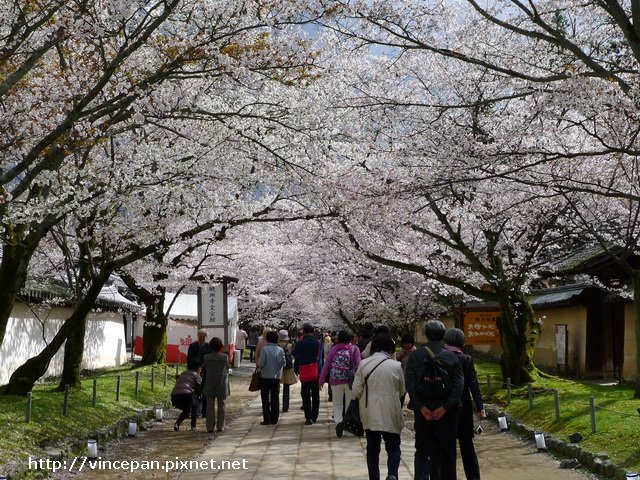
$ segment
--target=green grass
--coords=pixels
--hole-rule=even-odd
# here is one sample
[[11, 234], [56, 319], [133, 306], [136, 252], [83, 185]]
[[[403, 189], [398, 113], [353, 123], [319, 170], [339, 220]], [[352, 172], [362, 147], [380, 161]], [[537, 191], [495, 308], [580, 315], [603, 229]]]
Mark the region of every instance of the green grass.
[[[35, 386], [32, 392], [32, 408], [31, 423], [25, 422], [27, 397], [7, 396], [0, 396], [0, 424], [3, 430], [0, 440], [0, 473], [11, 466], [25, 462], [30, 457], [42, 457], [42, 445], [46, 443], [61, 444], [86, 437], [100, 428], [109, 426], [126, 417], [135, 417], [137, 411], [162, 403], [170, 398], [170, 393], [175, 383], [175, 367], [168, 366], [167, 384], [163, 386], [164, 380], [164, 366], [157, 366], [154, 370], [154, 390], [151, 389], [151, 367], [145, 367], [133, 370], [129, 367], [92, 373], [82, 380], [82, 389], [71, 389], [68, 402], [68, 416], [63, 416], [64, 393], [54, 391], [58, 384], [53, 382]], [[97, 398], [96, 407], [92, 406], [94, 377], [97, 379]], [[116, 402], [116, 387], [118, 374], [121, 378], [120, 400]], [[135, 394], [135, 373], [139, 371], [139, 387], [137, 400]]]
[[[501, 378], [498, 364], [475, 360], [479, 380], [482, 384], [482, 390], [486, 401], [495, 404], [510, 416], [516, 418], [531, 427], [568, 442], [568, 436], [578, 431], [584, 438], [579, 444], [582, 448], [595, 453], [606, 452], [613, 462], [629, 470], [640, 470], [640, 415], [637, 410], [640, 405], [640, 400], [633, 398], [634, 390], [629, 386], [604, 386], [591, 383], [554, 377], [540, 379], [532, 384], [534, 394], [533, 409], [530, 409], [527, 386], [512, 388], [511, 404], [507, 405], [507, 394], [506, 389], [501, 388]], [[596, 433], [592, 433], [589, 398], [594, 397], [596, 417]], [[553, 391], [558, 390], [560, 409], [560, 421], [556, 420]], [[491, 375], [492, 395], [488, 396], [486, 375]]]

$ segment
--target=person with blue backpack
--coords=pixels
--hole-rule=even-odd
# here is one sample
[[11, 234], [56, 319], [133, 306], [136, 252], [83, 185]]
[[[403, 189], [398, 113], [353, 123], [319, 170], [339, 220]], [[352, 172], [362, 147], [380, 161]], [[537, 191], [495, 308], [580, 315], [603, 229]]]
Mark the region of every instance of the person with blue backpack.
[[331, 348], [324, 363], [319, 380], [319, 387], [321, 390], [327, 379], [332, 390], [332, 398], [333, 416], [335, 424], [336, 433], [338, 437], [342, 437], [343, 433], [343, 427], [342, 422], [344, 410], [350, 402], [352, 398], [352, 392], [351, 387], [355, 373], [360, 363], [361, 359], [360, 352], [357, 346], [351, 343], [354, 335], [350, 330], [345, 329], [338, 332], [336, 344]]
[[406, 387], [410, 400], [409, 407], [414, 411], [415, 421], [415, 454], [414, 463], [416, 480], [456, 480], [456, 451], [457, 415], [464, 386], [464, 374], [456, 353], [446, 350], [442, 342], [447, 329], [441, 321], [431, 320], [425, 323], [424, 332], [428, 341], [425, 348], [418, 349], [409, 357], [405, 374]]

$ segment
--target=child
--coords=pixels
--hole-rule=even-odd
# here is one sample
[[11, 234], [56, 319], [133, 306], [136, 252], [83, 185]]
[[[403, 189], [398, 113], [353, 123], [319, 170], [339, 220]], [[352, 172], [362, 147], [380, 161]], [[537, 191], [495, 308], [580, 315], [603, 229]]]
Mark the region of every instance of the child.
[[191, 430], [195, 430], [198, 406], [198, 399], [202, 382], [200, 374], [202, 363], [194, 359], [188, 366], [188, 369], [179, 376], [173, 389], [171, 395], [172, 405], [182, 411], [175, 422], [174, 431], [178, 431], [181, 424], [187, 416], [191, 415]]

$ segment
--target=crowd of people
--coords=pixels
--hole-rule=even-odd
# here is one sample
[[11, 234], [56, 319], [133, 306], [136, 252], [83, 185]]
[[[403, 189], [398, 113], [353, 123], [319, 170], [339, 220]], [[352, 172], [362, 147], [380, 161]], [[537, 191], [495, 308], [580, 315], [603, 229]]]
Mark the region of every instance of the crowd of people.
[[[405, 425], [403, 408], [408, 394], [408, 407], [414, 414], [415, 446], [414, 460], [415, 480], [456, 480], [456, 443], [458, 441], [466, 480], [480, 480], [480, 467], [474, 447], [474, 413], [481, 421], [486, 415], [472, 357], [464, 352], [465, 338], [463, 331], [457, 328], [447, 329], [441, 321], [432, 320], [425, 323], [424, 332], [428, 344], [419, 349], [412, 334], [401, 335], [398, 347], [387, 326], [366, 323], [358, 335], [347, 329], [322, 334], [310, 323], [306, 323], [292, 340], [287, 330], [249, 328], [248, 332], [238, 326], [236, 350], [240, 350], [241, 362], [245, 347], [249, 350], [249, 362], [254, 362], [259, 373], [263, 420], [260, 425], [277, 425], [281, 413], [287, 412], [290, 404], [290, 386], [299, 382], [305, 426], [317, 423], [320, 407], [320, 391], [327, 387], [332, 406], [336, 437], [345, 436], [343, 421], [346, 411], [353, 398], [357, 400], [361, 422], [366, 436], [366, 460], [370, 480], [380, 480], [379, 462], [382, 442], [387, 454], [387, 480], [397, 480], [401, 454], [401, 433]], [[206, 343], [206, 329], [198, 332], [198, 340], [189, 347], [188, 369], [178, 378], [172, 394], [172, 404], [182, 411], [173, 428], [178, 431], [182, 422], [191, 414], [191, 429], [195, 428], [197, 415], [206, 417], [207, 432], [219, 432], [225, 429], [225, 400], [229, 392], [228, 378], [230, 363], [221, 340], [215, 337]], [[279, 399], [282, 384], [282, 405]]]

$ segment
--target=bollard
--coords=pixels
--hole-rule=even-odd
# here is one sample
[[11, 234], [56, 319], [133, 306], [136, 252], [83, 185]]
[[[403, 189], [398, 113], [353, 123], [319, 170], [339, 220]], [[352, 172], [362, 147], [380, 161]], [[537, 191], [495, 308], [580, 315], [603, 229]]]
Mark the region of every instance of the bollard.
[[594, 397], [589, 397], [589, 403], [591, 422], [591, 430], [594, 435], [597, 431], [596, 418], [595, 406], [595, 402]]
[[491, 396], [492, 394], [491, 378], [490, 374], [487, 374], [487, 388], [488, 392], [487, 396]]
[[116, 401], [120, 401], [120, 395], [121, 379], [121, 375], [119, 374], [117, 375], [116, 390]]
[[96, 407], [97, 403], [97, 379], [94, 378], [93, 380], [92, 399], [92, 406], [95, 407]]
[[152, 393], [154, 391], [155, 375], [155, 369], [156, 368], [152, 367], [151, 372], [151, 389]]
[[26, 418], [25, 416], [26, 423], [30, 423], [31, 422], [32, 408], [32, 392], [28, 392], [27, 395], [26, 414]]
[[137, 401], [139, 394], [139, 371], [136, 371], [135, 374], [135, 397]]
[[507, 378], [507, 404], [510, 405], [511, 401], [511, 378]]
[[555, 415], [556, 421], [560, 421], [560, 407], [558, 390], [557, 389], [553, 389], [554, 403], [555, 411]]
[[529, 410], [532, 410], [534, 405], [533, 404], [533, 394], [532, 383], [528, 383], [528, 396], [529, 406]]
[[164, 365], [164, 371], [163, 382], [163, 386], [166, 386], [167, 384], [168, 369], [167, 365]]

